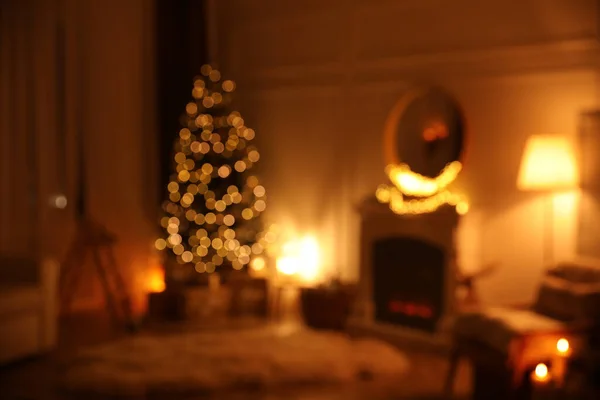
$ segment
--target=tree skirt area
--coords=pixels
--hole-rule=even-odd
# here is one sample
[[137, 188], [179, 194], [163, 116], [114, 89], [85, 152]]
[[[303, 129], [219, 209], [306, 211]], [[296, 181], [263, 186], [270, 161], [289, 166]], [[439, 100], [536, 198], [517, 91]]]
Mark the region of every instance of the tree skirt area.
[[302, 329], [286, 332], [270, 328], [220, 332], [185, 333], [166, 336], [162, 335], [140, 335], [82, 351], [67, 366], [64, 383], [67, 391], [89, 396], [98, 395], [136, 397], [154, 397], [161, 394], [190, 396], [253, 390], [259, 391], [317, 386], [336, 387], [367, 380], [371, 382], [394, 382], [408, 371], [408, 360], [402, 353], [388, 344], [371, 339], [353, 339], [341, 334]]

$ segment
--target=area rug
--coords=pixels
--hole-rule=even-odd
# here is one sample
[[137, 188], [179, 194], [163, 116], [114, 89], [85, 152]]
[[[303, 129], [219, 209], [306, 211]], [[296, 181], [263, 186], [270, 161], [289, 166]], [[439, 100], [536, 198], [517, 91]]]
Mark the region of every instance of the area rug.
[[153, 398], [161, 394], [205, 395], [214, 393], [298, 387], [313, 385], [336, 386], [367, 380], [372, 381], [395, 381], [408, 371], [409, 364], [407, 358], [395, 348], [385, 343], [369, 339], [353, 339], [345, 335], [304, 329], [285, 332], [269, 328], [236, 331], [193, 333], [166, 336], [162, 335], [149, 335], [137, 336], [82, 351], [67, 366], [64, 378], [64, 385], [68, 392], [80, 394]]

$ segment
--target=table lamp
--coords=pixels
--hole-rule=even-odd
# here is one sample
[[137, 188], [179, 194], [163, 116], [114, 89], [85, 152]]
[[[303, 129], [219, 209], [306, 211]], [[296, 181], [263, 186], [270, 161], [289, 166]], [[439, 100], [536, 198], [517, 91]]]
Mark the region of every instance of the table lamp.
[[577, 186], [579, 182], [574, 146], [569, 137], [558, 135], [533, 135], [528, 138], [522, 158], [517, 183], [518, 189], [525, 191], [535, 191], [547, 194], [545, 201], [544, 230], [544, 248], [543, 261], [549, 265], [553, 262], [554, 230], [554, 212], [553, 195], [558, 192], [568, 190]]

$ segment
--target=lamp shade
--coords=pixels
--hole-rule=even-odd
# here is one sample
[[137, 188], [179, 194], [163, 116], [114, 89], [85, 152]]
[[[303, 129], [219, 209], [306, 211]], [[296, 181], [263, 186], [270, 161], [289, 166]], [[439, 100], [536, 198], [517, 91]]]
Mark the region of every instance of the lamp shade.
[[517, 184], [517, 187], [522, 190], [529, 190], [552, 191], [572, 188], [578, 185], [578, 169], [576, 161], [575, 150], [572, 141], [568, 137], [557, 135], [532, 135], [527, 140], [520, 167]]

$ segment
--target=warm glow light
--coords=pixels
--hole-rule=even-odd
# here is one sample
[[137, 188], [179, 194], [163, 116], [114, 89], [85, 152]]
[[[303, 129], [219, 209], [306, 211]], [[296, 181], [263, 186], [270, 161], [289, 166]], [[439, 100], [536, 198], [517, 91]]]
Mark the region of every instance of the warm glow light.
[[577, 205], [579, 198], [580, 193], [576, 190], [570, 190], [572, 191], [562, 192], [554, 195], [553, 198], [554, 204], [554, 208], [557, 212], [558, 215], [567, 216], [571, 216], [576, 210]]
[[278, 271], [284, 275], [297, 275], [300, 280], [309, 283], [314, 283], [318, 277], [320, 272], [320, 254], [318, 242], [314, 236], [306, 236], [305, 237], [285, 243], [282, 247], [281, 252], [281, 256], [277, 259], [276, 266]]
[[285, 256], [277, 259], [276, 265], [279, 272], [285, 275], [293, 275], [297, 273], [299, 268], [299, 260], [293, 257]]
[[568, 352], [570, 347], [570, 345], [567, 339], [563, 338], [562, 338], [558, 340], [556, 346], [558, 352], [562, 354], [564, 354]]
[[[166, 214], [161, 220], [161, 226], [166, 230], [165, 237], [155, 240], [155, 248], [173, 252], [178, 263], [195, 265], [196, 271], [211, 273], [219, 266], [229, 264], [237, 270], [252, 262], [255, 270], [266, 269], [265, 260], [251, 257], [267, 251], [272, 234], [261, 232], [260, 215], [266, 208], [266, 192], [256, 176], [246, 176], [246, 172], [260, 160], [260, 152], [248, 142], [255, 138], [255, 132], [246, 126], [241, 114], [230, 109], [235, 83], [230, 80], [221, 81], [221, 73], [209, 65], [202, 65], [201, 76], [194, 77], [193, 98], [185, 107], [185, 113], [180, 120], [182, 126], [174, 144], [174, 168], [168, 186], [167, 198], [162, 207]], [[230, 180], [248, 183], [239, 186], [228, 184]]]
[[319, 273], [319, 258], [320, 258], [318, 242], [314, 237], [309, 236], [302, 238], [299, 244], [299, 257], [301, 264], [298, 272], [301, 278], [306, 281], [312, 281], [316, 279]]
[[568, 137], [557, 135], [532, 135], [527, 141], [520, 168], [517, 185], [520, 190], [558, 190], [572, 188], [578, 184], [578, 174], [574, 148], [571, 141]]
[[395, 187], [391, 187], [384, 185], [380, 185], [376, 191], [376, 198], [380, 203], [389, 204], [390, 209], [395, 213], [400, 215], [405, 214], [417, 214], [430, 213], [435, 211], [443, 205], [450, 205], [455, 207], [458, 214], [463, 215], [467, 213], [469, 209], [469, 204], [463, 197], [447, 190], [444, 190], [430, 197], [414, 199], [405, 199], [405, 196]]
[[541, 363], [540, 363], [535, 367], [534, 374], [535, 378], [539, 380], [544, 380], [548, 378], [548, 374], [549, 374], [548, 368], [545, 364]]
[[160, 238], [155, 241], [155, 248], [159, 250], [163, 250], [167, 247], [167, 243], [164, 239]]
[[166, 288], [165, 280], [164, 275], [164, 271], [160, 268], [155, 268], [150, 271], [148, 276], [147, 287], [148, 291], [154, 293], [158, 293], [163, 292]]
[[437, 177], [433, 178], [426, 177], [412, 171], [409, 166], [405, 164], [395, 165], [390, 165], [385, 169], [390, 179], [404, 195], [423, 197], [428, 197], [434, 195], [445, 188], [455, 180], [462, 168], [462, 164], [458, 160], [447, 165]]
[[468, 203], [465, 201], [460, 201], [456, 206], [456, 210], [459, 215], [466, 215], [468, 212], [470, 207]]
[[250, 267], [255, 271], [260, 271], [264, 269], [266, 265], [266, 262], [264, 258], [262, 257], [256, 257], [250, 261]]
[[[394, 187], [380, 185], [376, 192], [376, 198], [381, 203], [389, 204], [390, 209], [397, 214], [418, 214], [434, 212], [443, 205], [448, 204], [454, 206], [458, 214], [463, 215], [469, 211], [469, 205], [463, 197], [446, 189], [457, 177], [462, 168], [462, 164], [456, 160], [446, 165], [439, 175], [433, 178], [427, 177], [412, 171], [408, 165], [403, 163], [388, 165], [386, 172]], [[413, 198], [405, 200], [405, 195]]]

